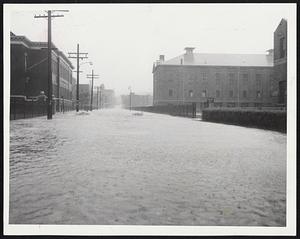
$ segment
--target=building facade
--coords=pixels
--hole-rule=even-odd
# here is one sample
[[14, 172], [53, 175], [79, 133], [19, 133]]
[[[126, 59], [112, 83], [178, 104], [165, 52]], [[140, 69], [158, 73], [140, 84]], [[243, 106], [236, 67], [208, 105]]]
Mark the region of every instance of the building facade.
[[93, 102], [94, 107], [101, 108], [110, 108], [114, 107], [116, 102], [116, 98], [115, 93], [113, 89], [106, 89], [103, 83], [101, 86], [96, 88], [97, 90], [92, 94], [94, 94], [94, 98]]
[[[89, 84], [79, 84], [79, 109], [84, 110], [90, 110], [91, 98], [91, 85]], [[75, 97], [76, 99], [76, 96]]]
[[194, 48], [187, 47], [185, 54], [178, 56], [165, 62], [163, 54], [153, 66], [153, 105], [178, 104], [183, 104], [195, 102], [201, 107], [205, 107], [209, 102], [213, 102], [213, 106], [223, 106], [227, 107], [242, 106], [256, 106], [269, 105], [276, 101], [276, 97], [268, 85], [273, 84], [273, 53], [271, 49], [267, 54], [202, 54], [193, 52]]
[[281, 104], [286, 105], [287, 99], [287, 21], [284, 19], [282, 19], [279, 24], [274, 33], [274, 79], [275, 83], [274, 87], [278, 96], [278, 103]]
[[153, 98], [152, 95], [149, 94], [145, 95], [139, 95], [132, 92], [131, 95], [123, 95], [121, 96], [122, 106], [126, 108], [132, 107], [133, 107], [152, 106], [153, 102]]
[[[11, 40], [10, 44], [11, 48], [11, 95], [21, 95], [31, 98], [39, 95], [43, 91], [47, 96], [48, 90], [48, 79], [47, 42], [35, 42], [31, 41], [24, 36], [18, 36], [12, 33], [11, 34]], [[56, 50], [52, 50], [52, 91], [55, 98], [63, 98], [68, 100], [72, 100], [72, 72], [73, 66], [66, 56], [53, 45]]]

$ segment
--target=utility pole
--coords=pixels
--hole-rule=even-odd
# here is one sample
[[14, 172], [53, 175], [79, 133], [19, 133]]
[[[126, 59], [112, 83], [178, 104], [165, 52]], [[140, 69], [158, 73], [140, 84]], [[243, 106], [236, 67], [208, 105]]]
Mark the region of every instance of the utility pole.
[[60, 109], [60, 57], [58, 53], [57, 60], [57, 90], [58, 106], [58, 112], [62, 111]]
[[99, 86], [97, 86], [97, 111], [99, 108]]
[[68, 12], [68, 10], [49, 10], [45, 12], [47, 12], [47, 15], [35, 15], [34, 18], [47, 18], [48, 22], [48, 66], [48, 85], [47, 108], [47, 119], [52, 119], [52, 56], [52, 50], [51, 31], [51, 22], [52, 18], [57, 17], [62, 17], [65, 15], [52, 15], [52, 12]]
[[131, 87], [128, 87], [128, 88], [130, 92], [129, 99], [130, 103], [129, 101], [130, 112], [131, 110], [131, 98], [132, 94]]
[[237, 86], [238, 90], [237, 88], [237, 97], [238, 95], [237, 103], [237, 107], [240, 107], [240, 65], [238, 68], [238, 73]]
[[100, 110], [102, 107], [102, 90], [100, 86], [100, 100], [99, 98], [100, 102], [99, 105], [100, 103]]
[[92, 112], [93, 108], [93, 87], [94, 79], [99, 79], [99, 75], [94, 75], [94, 71], [92, 69], [92, 74], [88, 74], [87, 77], [88, 79], [92, 79], [91, 94], [91, 98], [90, 109]]
[[77, 80], [76, 97], [76, 110], [78, 113], [79, 109], [79, 72], [80, 74], [79, 66], [79, 62], [80, 58], [82, 60], [88, 58], [87, 54], [89, 53], [80, 53], [79, 48], [79, 44], [77, 44], [77, 52], [69, 52], [69, 57], [67, 58], [72, 58], [77, 59]]

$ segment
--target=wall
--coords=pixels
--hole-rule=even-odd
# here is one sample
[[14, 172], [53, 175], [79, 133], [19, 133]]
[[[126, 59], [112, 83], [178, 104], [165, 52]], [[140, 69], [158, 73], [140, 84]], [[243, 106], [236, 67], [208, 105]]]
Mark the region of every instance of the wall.
[[278, 103], [285, 104], [286, 104], [286, 96], [287, 68], [287, 21], [283, 19], [282, 19], [280, 23], [274, 33], [274, 76], [276, 84], [275, 83], [276, 90], [278, 93]]
[[[193, 102], [206, 102], [208, 97], [214, 98], [215, 104], [224, 106], [237, 104], [238, 100], [242, 105], [269, 104], [275, 100], [271, 90], [270, 85], [273, 81], [273, 71], [272, 67], [245, 67], [199, 66], [188, 66], [158, 65], [153, 73], [154, 105], [165, 104], [173, 104]], [[245, 74], [249, 77], [244, 79], [244, 75]], [[260, 98], [258, 95], [258, 91], [260, 91]], [[245, 91], [246, 95], [242, 92]]]
[[[48, 72], [47, 49], [31, 49], [26, 47], [22, 44], [11, 44], [11, 95], [26, 95], [27, 97], [31, 97], [38, 96], [42, 90], [47, 95], [48, 90]], [[72, 99], [72, 70], [70, 66], [62, 59], [60, 59], [60, 96], [66, 99]], [[58, 67], [57, 54], [52, 51], [52, 91], [55, 97], [59, 96], [58, 95], [57, 90], [57, 71]], [[27, 53], [26, 63], [27, 67], [27, 70], [25, 70], [25, 53]]]

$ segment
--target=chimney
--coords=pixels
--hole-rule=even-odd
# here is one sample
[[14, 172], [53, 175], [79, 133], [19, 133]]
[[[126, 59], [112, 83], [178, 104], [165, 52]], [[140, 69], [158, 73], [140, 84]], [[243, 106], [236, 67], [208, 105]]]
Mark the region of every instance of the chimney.
[[188, 55], [193, 54], [193, 50], [196, 48], [193, 47], [187, 47], [183, 49], [187, 52], [184, 54]]
[[194, 57], [193, 50], [196, 48], [192, 47], [187, 47], [183, 49], [187, 52], [184, 55], [184, 64], [192, 64], [194, 60]]
[[273, 49], [269, 49], [268, 51], [267, 49], [267, 56], [266, 54], [267, 61], [271, 63], [272, 61], [273, 63], [274, 57], [274, 50]]
[[268, 55], [267, 53], [268, 56], [273, 56], [274, 52], [274, 50], [272, 49], [271, 49], [267, 50]]
[[161, 62], [165, 62], [164, 61], [165, 56], [164, 55], [160, 55], [159, 57], [159, 61]]

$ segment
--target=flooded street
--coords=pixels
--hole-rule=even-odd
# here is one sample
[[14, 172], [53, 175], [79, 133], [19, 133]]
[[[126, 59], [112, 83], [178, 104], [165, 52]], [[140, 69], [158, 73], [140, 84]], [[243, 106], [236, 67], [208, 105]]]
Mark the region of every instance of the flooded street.
[[54, 115], [53, 120], [48, 120], [44, 117], [14, 121], [10, 121], [10, 191], [9, 224], [76, 224], [157, 225], [199, 225], [212, 226], [216, 225], [247, 226], [286, 226], [286, 135], [271, 131], [205, 122], [197, 120], [158, 114], [145, 113], [141, 116], [134, 116], [129, 110], [115, 109], [92, 111], [89, 115], [80, 115], [73, 112]]

